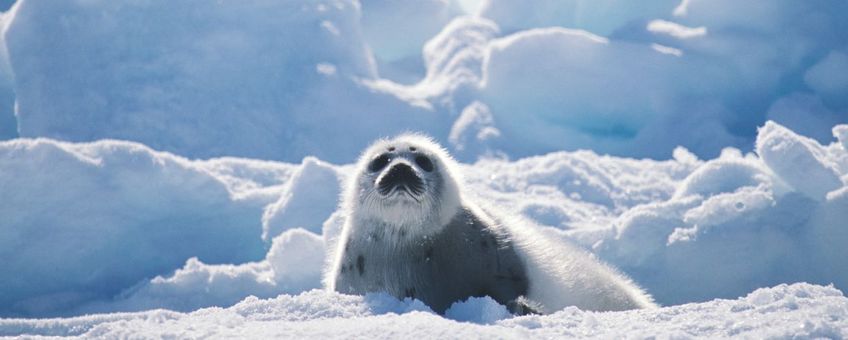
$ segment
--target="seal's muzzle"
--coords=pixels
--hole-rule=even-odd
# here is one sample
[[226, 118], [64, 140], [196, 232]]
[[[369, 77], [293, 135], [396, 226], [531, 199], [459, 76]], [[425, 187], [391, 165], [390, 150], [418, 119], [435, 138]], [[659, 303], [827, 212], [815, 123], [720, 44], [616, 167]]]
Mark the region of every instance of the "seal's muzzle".
[[422, 179], [417, 175], [412, 167], [403, 163], [398, 163], [390, 168], [386, 174], [381, 178], [378, 184], [378, 189], [381, 195], [388, 195], [397, 190], [403, 190], [412, 195], [417, 196], [423, 193], [424, 189], [424, 185]]

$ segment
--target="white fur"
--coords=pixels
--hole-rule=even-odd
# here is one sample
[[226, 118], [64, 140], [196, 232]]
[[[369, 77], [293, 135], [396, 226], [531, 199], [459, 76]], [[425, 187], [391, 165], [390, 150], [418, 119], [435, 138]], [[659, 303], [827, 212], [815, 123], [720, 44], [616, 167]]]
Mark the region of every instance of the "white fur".
[[[376, 141], [361, 154], [356, 164], [353, 176], [349, 177], [341, 202], [341, 207], [346, 217], [335, 249], [331, 254], [333, 259], [329, 267], [325, 269], [324, 285], [334, 291], [337, 277], [342, 260], [345, 241], [353, 237], [364, 237], [370, 233], [370, 228], [381, 227], [404, 229], [420, 237], [439, 232], [438, 228], [423, 229], [419, 226], [442, 226], [447, 225], [460, 207], [461, 197], [459, 188], [460, 178], [456, 176], [458, 166], [448, 152], [427, 136], [411, 133], [406, 133], [391, 139], [381, 139]], [[420, 153], [430, 156], [438, 172], [443, 176], [443, 192], [440, 198], [426, 196], [421, 203], [425, 208], [412, 206], [413, 202], [406, 198], [399, 197], [395, 205], [389, 206], [380, 203], [374, 188], [375, 184], [379, 177], [375, 177], [367, 171], [368, 164], [377, 156], [390, 146], [401, 148], [416, 147]], [[399, 238], [396, 242], [405, 242]], [[418, 173], [424, 177], [428, 174]], [[398, 160], [405, 163], [409, 160]]]
[[[349, 238], [365, 237], [372, 228], [405, 228], [420, 237], [439, 232], [438, 226], [446, 226], [460, 207], [470, 208], [486, 225], [495, 226], [508, 234], [525, 266], [529, 282], [528, 300], [542, 313], [551, 313], [569, 306], [576, 306], [585, 310], [606, 311], [656, 307], [651, 298], [624, 275], [595, 259], [588, 253], [570, 244], [552, 239], [542, 234], [536, 225], [518, 218], [499, 218], [481, 209], [464, 197], [458, 165], [441, 146], [424, 136], [415, 134], [405, 134], [390, 140], [382, 139], [377, 141], [364, 151], [359, 160], [342, 199], [342, 204], [346, 217], [332, 263], [325, 273], [325, 284], [330, 290], [335, 290], [336, 276], [341, 265], [344, 245]], [[445, 182], [442, 197], [429, 197], [418, 203], [409, 198], [398, 197], [391, 206], [376, 201], [373, 192], [377, 178], [367, 172], [369, 162], [390, 146], [406, 148], [412, 145], [431, 157]], [[396, 242], [405, 242], [415, 237], [410, 237]]]
[[[443, 148], [426, 136], [415, 134], [404, 134], [392, 139], [381, 139], [377, 141], [364, 151], [357, 162], [355, 174], [342, 200], [342, 206], [349, 215], [349, 219], [379, 219], [399, 227], [411, 226], [416, 227], [434, 217], [429, 212], [436, 209], [439, 218], [437, 225], [446, 225], [460, 206], [461, 199], [459, 188], [459, 179], [452, 175], [456, 172], [456, 163]], [[376, 195], [371, 195], [363, 201], [364, 190], [373, 189], [375, 179], [368, 176], [366, 169], [370, 161], [390, 145], [399, 148], [414, 146], [421, 152], [429, 156], [436, 164], [436, 168], [445, 178], [445, 191], [440, 199], [432, 198], [421, 203], [426, 205], [425, 209], [401, 203], [392, 207], [386, 207], [376, 202]], [[424, 230], [415, 227], [417, 232], [424, 234], [438, 232], [438, 229]], [[404, 163], [408, 160], [399, 160]]]
[[613, 311], [657, 307], [650, 296], [623, 274], [598, 260], [591, 254], [565, 241], [555, 240], [541, 232], [540, 227], [529, 221], [515, 217], [500, 219], [504, 228], [509, 235], [519, 255], [525, 263], [528, 278], [530, 283], [527, 298], [535, 303], [542, 313], [552, 313], [569, 306], [576, 306], [582, 310], [603, 311]]

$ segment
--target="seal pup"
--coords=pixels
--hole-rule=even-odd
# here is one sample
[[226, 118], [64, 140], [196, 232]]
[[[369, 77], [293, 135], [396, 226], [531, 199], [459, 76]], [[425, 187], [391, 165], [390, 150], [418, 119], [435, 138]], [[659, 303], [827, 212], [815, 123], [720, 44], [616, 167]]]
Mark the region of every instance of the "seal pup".
[[572, 305], [585, 310], [605, 311], [656, 307], [650, 297], [628, 279], [575, 246], [543, 236], [531, 223], [516, 218], [508, 219], [500, 218], [472, 203], [462, 187], [457, 164], [443, 148], [427, 137], [416, 134], [405, 134], [394, 138], [378, 140], [363, 152], [341, 200], [345, 219], [333, 258], [325, 273], [325, 284], [329, 289], [348, 294], [364, 294], [370, 292], [386, 292], [398, 298], [417, 298], [442, 315], [453, 303], [472, 297], [489, 296], [516, 314], [550, 313]]

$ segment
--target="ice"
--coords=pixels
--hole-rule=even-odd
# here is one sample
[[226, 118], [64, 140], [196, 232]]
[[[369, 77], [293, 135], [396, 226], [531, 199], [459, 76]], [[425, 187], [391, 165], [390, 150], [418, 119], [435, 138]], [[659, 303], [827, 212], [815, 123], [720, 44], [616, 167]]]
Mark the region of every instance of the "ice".
[[[741, 141], [728, 130], [715, 110], [724, 110], [719, 103], [702, 102], [706, 112], [689, 112], [686, 116], [675, 113], [697, 96], [701, 100], [722, 95], [722, 84], [732, 80], [732, 75], [697, 58], [666, 53], [651, 46], [618, 40], [612, 40], [583, 31], [561, 28], [547, 28], [523, 31], [492, 41], [484, 60], [480, 97], [489, 108], [504, 139], [495, 146], [510, 155], [520, 156], [571, 148], [590, 148], [599, 152], [661, 158], [670, 155], [673, 148], [662, 148], [658, 145], [681, 145], [692, 149], [696, 154], [711, 156], [722, 147], [739, 145]], [[563, 78], [542, 76], [561, 72], [569, 75]], [[535, 131], [531, 135], [523, 131]]]
[[834, 102], [842, 107], [848, 104], [848, 100], [844, 99], [844, 95], [848, 90], [848, 55], [843, 51], [832, 51], [819, 62], [806, 71], [804, 78], [805, 83], [817, 92], [822, 94], [825, 99]]
[[[772, 119], [826, 144], [830, 126], [848, 122], [848, 103], [844, 100], [846, 25], [839, 14], [848, 11], [846, 5], [836, 0], [751, 2], [653, 0], [635, 5], [625, 1], [483, 1], [473, 15], [465, 15], [460, 1], [431, 0], [408, 3], [342, 0], [271, 2], [260, 0], [193, 5], [164, 3], [67, 2], [59, 5], [23, 0], [4, 15], [7, 58], [0, 56], [8, 70], [1, 70], [0, 99], [0, 138], [47, 137], [71, 141], [91, 141], [103, 138], [131, 140], [191, 158], [234, 156], [297, 162], [308, 156], [338, 163], [350, 162], [371, 140], [409, 130], [427, 132], [467, 162], [497, 154], [515, 159], [560, 150], [591, 149], [601, 153], [632, 157], [668, 158], [681, 145], [700, 157], [713, 159], [727, 146], [751, 152], [757, 127]], [[485, 107], [492, 118], [458, 138], [473, 113]], [[17, 103], [16, 117], [11, 114], [12, 97]]]
[[680, 1], [663, 0], [635, 3], [618, 0], [545, 0], [520, 1], [486, 0], [481, 3], [478, 14], [493, 20], [507, 32], [514, 32], [533, 28], [557, 26], [582, 29], [601, 35], [608, 35], [634, 21], [655, 18], [668, 17]]
[[412, 83], [421, 79], [426, 71], [421, 58], [421, 49], [424, 44], [442, 30], [445, 25], [454, 17], [464, 12], [456, 0], [432, 0], [409, 2], [402, 2], [387, 0], [364, 0], [360, 1], [362, 9], [362, 35], [373, 53], [383, 77], [404, 83]]
[[[362, 37], [359, 5], [355, 0], [211, 2], [202, 4], [94, 1], [54, 4], [22, 0], [18, 5], [4, 35], [15, 80], [18, 126], [22, 137], [48, 137], [71, 141], [90, 141], [107, 137], [138, 141], [155, 148], [191, 157], [232, 156], [298, 161], [310, 155], [333, 161], [352, 160], [361, 148], [377, 137], [411, 128], [435, 130], [434, 115], [395, 96], [366, 86], [362, 81], [378, 76], [373, 57]], [[307, 130], [335, 138], [314, 138]], [[368, 112], [369, 120], [357, 117]]]
[[145, 278], [174, 269], [191, 256], [213, 263], [231, 263], [259, 259], [265, 252], [260, 238], [262, 202], [234, 199], [226, 184], [201, 166], [180, 157], [154, 151], [142, 145], [127, 142], [105, 141], [89, 144], [71, 144], [42, 139], [36, 140], [17, 139], [0, 144], [0, 161], [2, 190], [0, 251], [5, 259], [0, 270], [14, 275], [4, 275], [0, 300], [5, 313], [51, 313], [93, 298], [109, 297]]
[[[87, 144], [73, 144], [43, 139], [33, 140], [18, 139], [0, 143], [0, 159], [2, 196], [0, 231], [4, 262], [1, 271], [16, 273], [1, 280], [2, 314], [39, 315], [67, 314], [89, 302], [109, 299], [115, 296], [150, 295], [134, 305], [126, 302], [111, 309], [136, 310], [149, 306], [188, 310], [212, 305], [233, 304], [249, 294], [265, 296], [319, 287], [324, 248], [320, 233], [322, 222], [335, 210], [338, 185], [333, 169], [321, 171], [327, 164], [310, 158], [300, 165], [233, 159], [192, 161], [130, 142], [104, 141]], [[276, 201], [296, 184], [317, 186], [313, 195], [304, 187], [288, 205], [299, 210], [298, 204], [326, 203], [327, 216], [306, 227], [317, 228], [319, 235], [295, 228], [278, 236], [285, 229], [276, 223], [274, 230], [263, 230], [263, 211], [282, 211]], [[289, 211], [273, 221], [306, 221], [316, 210]], [[147, 285], [146, 278], [169, 274], [182, 266], [172, 277], [154, 279]], [[310, 179], [324, 179], [330, 174], [327, 182], [309, 183]], [[302, 261], [303, 266], [290, 266], [288, 261]], [[199, 292], [197, 285], [210, 285]]]
[[772, 104], [767, 113], [767, 118], [784, 126], [791, 126], [793, 131], [808, 137], [812, 138], [821, 143], [825, 144], [832, 139], [831, 127], [844, 121], [848, 111], [844, 110], [841, 112], [830, 109], [820, 97], [808, 94], [795, 93], [779, 99]]
[[[505, 36], [492, 42], [484, 77], [493, 81], [483, 84], [482, 99], [494, 116], [495, 125], [511, 143], [497, 146], [509, 155], [521, 156], [559, 149], [590, 148], [600, 152], [641, 157], [666, 158], [673, 148], [660, 146], [683, 145], [701, 157], [714, 158], [722, 148], [732, 146], [747, 152], [755, 134], [754, 128], [773, 118], [826, 143], [828, 127], [847, 120], [840, 70], [845, 39], [837, 30], [846, 27], [838, 14], [848, 9], [841, 3], [830, 1], [811, 3], [757, 1], [743, 4], [730, 1], [695, 1], [662, 5], [660, 1], [638, 4], [644, 8], [627, 11], [633, 20], [612, 25], [619, 28], [611, 33], [564, 20], [570, 16], [588, 16], [596, 10], [604, 16], [587, 21], [595, 25], [616, 21], [616, 11], [627, 9], [627, 4], [598, 1], [584, 3], [575, 1], [487, 2], [480, 13], [499, 25]], [[781, 99], [805, 96], [821, 103], [812, 116], [779, 108]], [[606, 43], [588, 44], [590, 34], [572, 33], [548, 26], [586, 29]], [[770, 105], [778, 105], [773, 114], [765, 114]], [[535, 132], [521, 135], [513, 130]]]

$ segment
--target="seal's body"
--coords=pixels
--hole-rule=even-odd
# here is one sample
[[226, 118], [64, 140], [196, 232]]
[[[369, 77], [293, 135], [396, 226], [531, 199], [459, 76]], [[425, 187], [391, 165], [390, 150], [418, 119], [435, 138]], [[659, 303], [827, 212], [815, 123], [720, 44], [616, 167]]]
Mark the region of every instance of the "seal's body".
[[533, 226], [522, 220], [504, 224], [465, 199], [460, 188], [455, 163], [443, 149], [427, 138], [416, 135], [403, 135], [394, 139], [378, 141], [363, 153], [352, 182], [343, 198], [343, 208], [347, 214], [334, 259], [325, 276], [326, 284], [332, 289], [342, 293], [359, 294], [370, 292], [386, 292], [399, 298], [412, 297], [422, 301], [441, 314], [453, 303], [474, 296], [489, 296], [518, 314], [552, 312], [571, 305], [590, 310], [621, 310], [654, 306], [649, 297], [627, 279], [571, 245], [551, 241], [535, 232]]
[[442, 313], [454, 302], [464, 300], [471, 296], [488, 296], [518, 312], [527, 306], [521, 305], [519, 298], [527, 294], [528, 282], [524, 266], [512, 245], [504, 235], [484, 224], [469, 211], [462, 209], [440, 232], [413, 242], [397, 242], [396, 235], [387, 235], [377, 231], [363, 238], [356, 237], [348, 239], [336, 282], [336, 290], [343, 293], [357, 293], [385, 291], [397, 297], [412, 297], [423, 301], [435, 311]]

